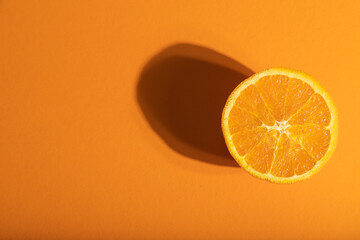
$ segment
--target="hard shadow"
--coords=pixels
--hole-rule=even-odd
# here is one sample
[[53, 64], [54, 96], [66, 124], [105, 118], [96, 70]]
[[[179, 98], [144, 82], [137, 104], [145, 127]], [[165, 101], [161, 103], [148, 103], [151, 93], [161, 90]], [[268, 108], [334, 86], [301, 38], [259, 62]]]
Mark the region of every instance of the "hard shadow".
[[156, 55], [146, 64], [141, 73], [137, 87], [137, 99], [146, 119], [155, 132], [174, 150], [191, 158], [218, 165], [231, 166], [238, 166], [227, 150], [221, 130], [221, 120], [222, 110], [229, 95], [236, 86], [254, 72], [242, 64], [213, 50], [204, 47], [188, 44], [176, 44], [165, 49]]

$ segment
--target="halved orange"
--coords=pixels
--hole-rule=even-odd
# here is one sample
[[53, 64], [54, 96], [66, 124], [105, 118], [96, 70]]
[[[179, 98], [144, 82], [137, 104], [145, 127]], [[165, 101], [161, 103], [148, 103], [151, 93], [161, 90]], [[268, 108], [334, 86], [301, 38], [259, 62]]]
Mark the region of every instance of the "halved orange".
[[256, 177], [278, 183], [290, 183], [308, 178], [314, 174], [328, 161], [336, 146], [338, 127], [338, 116], [336, 108], [328, 93], [310, 76], [298, 71], [281, 68], [272, 68], [256, 74], [245, 80], [235, 88], [229, 97], [224, 108], [222, 118], [222, 128], [226, 143], [231, 154], [241, 167]]

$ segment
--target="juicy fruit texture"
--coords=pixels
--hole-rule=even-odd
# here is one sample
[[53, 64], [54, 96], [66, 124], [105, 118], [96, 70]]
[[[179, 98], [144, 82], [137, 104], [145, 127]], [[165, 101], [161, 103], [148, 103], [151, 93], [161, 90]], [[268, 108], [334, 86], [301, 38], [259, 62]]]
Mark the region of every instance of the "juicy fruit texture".
[[329, 96], [312, 78], [305, 74], [291, 70], [275, 68], [254, 75], [239, 85], [230, 96], [223, 112], [222, 127], [227, 145], [232, 155], [239, 164], [255, 176], [275, 182], [293, 182], [307, 178], [317, 171], [329, 158], [334, 149], [337, 136], [337, 112]]

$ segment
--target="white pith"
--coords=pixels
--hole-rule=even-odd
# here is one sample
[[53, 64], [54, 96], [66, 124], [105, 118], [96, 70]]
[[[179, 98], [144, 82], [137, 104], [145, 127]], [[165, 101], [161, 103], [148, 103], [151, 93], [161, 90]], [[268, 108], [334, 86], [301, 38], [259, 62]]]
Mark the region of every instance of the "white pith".
[[262, 125], [267, 128], [269, 130], [277, 130], [281, 133], [286, 133], [284, 134], [289, 135], [289, 133], [287, 129], [288, 129], [289, 126], [290, 128], [290, 124], [287, 123], [287, 121], [275, 121], [275, 124], [273, 126], [269, 126], [265, 124]]

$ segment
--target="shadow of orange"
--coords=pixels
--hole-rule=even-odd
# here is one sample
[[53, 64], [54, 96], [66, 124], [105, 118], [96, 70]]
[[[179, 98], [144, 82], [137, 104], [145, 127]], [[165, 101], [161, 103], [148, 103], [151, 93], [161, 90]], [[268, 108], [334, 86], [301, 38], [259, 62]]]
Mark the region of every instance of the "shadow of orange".
[[238, 166], [228, 153], [221, 130], [221, 113], [227, 98], [234, 88], [242, 81], [254, 73], [251, 70], [239, 63], [227, 57], [208, 48], [187, 44], [177, 44], [163, 50], [149, 61], [142, 71], [137, 88], [137, 100], [147, 120], [156, 133], [174, 150], [191, 158], [214, 164], [228, 166]]

